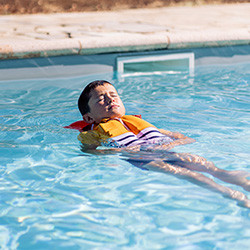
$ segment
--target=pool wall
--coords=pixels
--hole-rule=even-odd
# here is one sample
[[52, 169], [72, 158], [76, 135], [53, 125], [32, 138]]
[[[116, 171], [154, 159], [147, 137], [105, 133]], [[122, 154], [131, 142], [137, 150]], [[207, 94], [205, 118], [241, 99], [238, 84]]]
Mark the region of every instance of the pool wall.
[[107, 53], [91, 55], [79, 55], [63, 56], [45, 57], [21, 59], [0, 60], [0, 80], [10, 80], [27, 79], [52, 77], [67, 77], [97, 74], [108, 73], [114, 73], [117, 69], [117, 58], [135, 56], [170, 55], [174, 55], [182, 53], [194, 53], [195, 61], [195, 67], [203, 65], [218, 64], [231, 64], [241, 62], [250, 61], [250, 46], [246, 45], [240, 46], [229, 46], [219, 47], [197, 48], [162, 50], [160, 50], [120, 53]]

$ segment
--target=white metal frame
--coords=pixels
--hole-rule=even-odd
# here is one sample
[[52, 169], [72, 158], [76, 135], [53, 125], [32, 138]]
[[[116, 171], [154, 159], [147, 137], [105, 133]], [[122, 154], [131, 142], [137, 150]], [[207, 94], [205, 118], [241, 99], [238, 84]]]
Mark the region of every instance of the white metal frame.
[[[189, 75], [192, 76], [194, 75], [194, 69], [195, 65], [194, 61], [195, 61], [194, 53], [173, 53], [175, 54], [155, 55], [146, 55], [136, 56], [118, 57], [117, 60], [117, 71], [120, 76], [124, 77], [129, 76], [138, 75], [138, 73], [124, 73], [124, 65], [129, 63], [148, 62], [167, 61], [184, 60], [188, 59], [189, 65], [188, 64], [189, 71]], [[146, 73], [141, 73], [141, 75], [145, 74], [149, 74], [148, 72]], [[153, 74], [154, 72], [150, 73]]]

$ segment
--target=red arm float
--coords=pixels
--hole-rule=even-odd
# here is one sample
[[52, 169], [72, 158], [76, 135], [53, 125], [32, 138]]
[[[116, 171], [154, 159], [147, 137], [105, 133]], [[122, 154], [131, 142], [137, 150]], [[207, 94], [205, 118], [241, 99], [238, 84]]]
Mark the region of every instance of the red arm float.
[[91, 124], [85, 122], [82, 120], [79, 121], [77, 121], [69, 125], [64, 127], [65, 128], [71, 129], [75, 129], [79, 131], [80, 131], [85, 127]]

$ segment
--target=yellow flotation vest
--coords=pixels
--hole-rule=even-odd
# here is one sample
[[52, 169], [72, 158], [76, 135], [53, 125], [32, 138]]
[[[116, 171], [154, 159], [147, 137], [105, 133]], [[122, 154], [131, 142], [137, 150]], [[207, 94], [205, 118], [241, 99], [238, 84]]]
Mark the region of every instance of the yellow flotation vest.
[[152, 143], [153, 139], [165, 137], [156, 127], [142, 119], [135, 116], [130, 115], [126, 115], [121, 118], [109, 119], [104, 119], [100, 123], [96, 125], [92, 125], [92, 129], [88, 131], [82, 131], [78, 136], [78, 140], [80, 140], [83, 144], [99, 146], [101, 145], [108, 146], [122, 147], [139, 145], [144, 144], [150, 141]]

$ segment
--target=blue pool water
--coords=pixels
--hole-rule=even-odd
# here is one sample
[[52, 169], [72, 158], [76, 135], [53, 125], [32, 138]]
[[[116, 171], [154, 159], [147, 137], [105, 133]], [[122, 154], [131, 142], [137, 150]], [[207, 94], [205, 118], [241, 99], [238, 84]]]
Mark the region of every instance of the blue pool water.
[[[95, 155], [81, 152], [76, 132], [62, 127], [80, 119], [76, 103], [82, 88], [89, 82], [96, 79], [105, 79], [114, 83], [127, 109], [127, 114], [141, 114], [143, 118], [158, 127], [173, 131], [179, 131], [198, 140], [194, 144], [178, 147], [175, 151], [195, 153], [213, 161], [217, 166], [226, 170], [244, 170], [249, 172], [250, 124], [249, 108], [250, 63], [245, 63], [203, 66], [196, 67], [194, 78], [185, 73], [134, 77], [126, 78], [122, 81], [111, 74], [94, 75], [64, 78], [21, 80], [0, 82], [0, 101], [1, 105], [0, 118], [1, 155], [0, 182], [0, 245], [2, 249], [165, 249], [247, 249], [250, 244], [250, 210], [238, 206], [236, 202], [182, 179], [166, 174], [142, 170], [123, 160], [120, 154]], [[242, 191], [250, 197], [249, 193], [239, 187], [216, 180], [220, 184]]]

